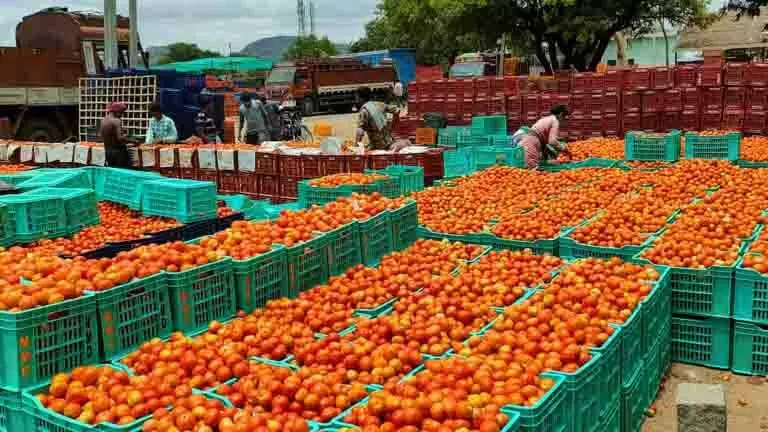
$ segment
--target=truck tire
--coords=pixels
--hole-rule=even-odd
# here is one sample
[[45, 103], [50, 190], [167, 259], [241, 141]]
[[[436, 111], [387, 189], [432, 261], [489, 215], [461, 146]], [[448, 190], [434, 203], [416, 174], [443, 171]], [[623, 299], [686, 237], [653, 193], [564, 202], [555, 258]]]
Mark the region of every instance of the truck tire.
[[302, 114], [305, 116], [309, 116], [315, 113], [315, 105], [313, 100], [311, 97], [307, 97], [302, 100]]
[[38, 142], [59, 142], [64, 138], [62, 133], [58, 127], [52, 122], [40, 118], [25, 120], [17, 135], [20, 139]]

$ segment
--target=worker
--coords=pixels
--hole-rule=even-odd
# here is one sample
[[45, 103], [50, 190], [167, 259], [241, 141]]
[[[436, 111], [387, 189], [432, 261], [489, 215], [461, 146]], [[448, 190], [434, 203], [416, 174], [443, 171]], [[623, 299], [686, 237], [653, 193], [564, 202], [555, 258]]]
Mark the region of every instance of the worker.
[[127, 146], [131, 142], [127, 136], [123, 132], [121, 119], [128, 107], [123, 103], [118, 102], [114, 102], [109, 105], [106, 116], [102, 121], [99, 134], [103, 140], [105, 151], [106, 164], [111, 167], [128, 168], [132, 166], [130, 157]]
[[245, 143], [255, 145], [259, 145], [269, 139], [269, 122], [267, 113], [262, 102], [258, 99], [254, 100], [248, 93], [241, 97], [242, 104], [239, 109], [241, 129], [241, 136], [244, 136]]
[[550, 115], [541, 118], [533, 125], [527, 135], [524, 136], [520, 142], [520, 146], [524, 148], [525, 154], [526, 169], [538, 169], [542, 159], [547, 159], [561, 152], [570, 155], [570, 151], [563, 144], [558, 141], [560, 123], [566, 119], [568, 115], [568, 110], [566, 106], [562, 105], [558, 105], [551, 109]]
[[369, 148], [376, 150], [389, 150], [396, 151], [403, 147], [408, 146], [400, 141], [396, 143], [391, 133], [388, 122], [387, 114], [399, 115], [398, 109], [391, 105], [387, 105], [380, 102], [373, 101], [370, 88], [366, 87], [360, 87], [357, 93], [357, 101], [359, 108], [358, 128], [356, 135], [356, 141], [360, 147], [363, 137], [367, 133], [369, 141]]
[[176, 143], [178, 139], [177, 129], [173, 120], [163, 114], [161, 107], [158, 103], [153, 103], [150, 107], [149, 111], [151, 116], [148, 129], [146, 134], [145, 143], [149, 145], [154, 144], [165, 144]]
[[220, 144], [221, 142], [213, 116], [213, 102], [207, 98], [203, 98], [200, 103], [200, 110], [195, 119], [195, 135], [201, 139], [204, 144], [214, 143], [215, 144]]
[[393, 90], [394, 97], [395, 99], [395, 103], [398, 107], [404, 105], [404, 88], [402, 83], [399, 79], [395, 83]]

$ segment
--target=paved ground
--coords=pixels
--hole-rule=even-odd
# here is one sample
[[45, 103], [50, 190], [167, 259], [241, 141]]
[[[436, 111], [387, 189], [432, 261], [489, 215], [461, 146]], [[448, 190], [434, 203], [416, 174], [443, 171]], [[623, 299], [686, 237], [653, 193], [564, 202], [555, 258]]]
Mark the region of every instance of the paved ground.
[[722, 384], [727, 387], [726, 400], [729, 417], [728, 422], [728, 431], [735, 432], [768, 432], [768, 382], [767, 378], [747, 377], [732, 374], [727, 371], [722, 371], [687, 365], [674, 364], [669, 373], [660, 393], [659, 398], [654, 406], [656, 413], [654, 417], [646, 418], [642, 432], [677, 432], [677, 423], [675, 402], [677, 385], [682, 382], [717, 384]]

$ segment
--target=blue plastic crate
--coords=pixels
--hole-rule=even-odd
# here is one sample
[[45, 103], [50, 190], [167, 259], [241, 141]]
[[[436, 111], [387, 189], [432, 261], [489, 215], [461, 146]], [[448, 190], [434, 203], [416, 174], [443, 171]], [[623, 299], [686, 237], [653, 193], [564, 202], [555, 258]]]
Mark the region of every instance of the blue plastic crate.
[[721, 135], [701, 135], [688, 132], [685, 136], [685, 159], [718, 159], [736, 161], [740, 160], [740, 146], [742, 135], [738, 132]]
[[147, 181], [142, 184], [142, 214], [172, 218], [185, 223], [197, 222], [217, 218], [216, 183], [190, 180], [172, 179]]

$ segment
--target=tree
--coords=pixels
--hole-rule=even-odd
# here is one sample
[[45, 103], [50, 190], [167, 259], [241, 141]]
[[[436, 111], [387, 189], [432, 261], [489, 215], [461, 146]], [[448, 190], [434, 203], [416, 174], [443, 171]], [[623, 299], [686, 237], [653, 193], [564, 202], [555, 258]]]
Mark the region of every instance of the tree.
[[202, 58], [217, 57], [221, 57], [220, 53], [199, 48], [196, 44], [184, 43], [175, 43], [168, 46], [168, 53], [160, 60], [159, 64], [165, 64], [193, 60]]
[[497, 38], [504, 34], [510, 34], [516, 37], [519, 44], [526, 46], [535, 54], [548, 73], [559, 67], [556, 52], [561, 53], [565, 60], [565, 66], [572, 65], [579, 70], [594, 70], [601, 59], [609, 43], [617, 32], [622, 31], [635, 35], [647, 32], [657, 26], [661, 19], [681, 25], [690, 25], [703, 22], [706, 15], [706, 0], [431, 0], [459, 12], [454, 23], [466, 29], [479, 29], [487, 39]]
[[336, 46], [329, 40], [327, 36], [320, 38], [314, 35], [298, 37], [284, 53], [283, 56], [285, 60], [295, 61], [296, 60], [305, 60], [323, 58], [333, 56], [337, 54]]

